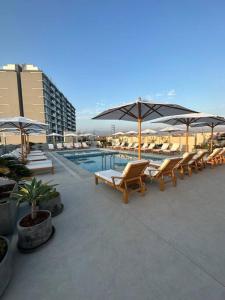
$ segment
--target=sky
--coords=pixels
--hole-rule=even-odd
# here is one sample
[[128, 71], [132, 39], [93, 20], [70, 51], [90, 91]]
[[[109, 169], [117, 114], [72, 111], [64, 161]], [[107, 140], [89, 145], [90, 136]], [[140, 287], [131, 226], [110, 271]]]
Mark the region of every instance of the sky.
[[[225, 0], [88, 0], [37, 0], [8, 0], [1, 1], [0, 12], [0, 65], [11, 63], [31, 63], [42, 69], [75, 106], [77, 111], [77, 130], [82, 131], [104, 130], [109, 132], [113, 123], [116, 127], [116, 131], [136, 128], [136, 124], [132, 122], [101, 121], [91, 120], [94, 115], [110, 107], [135, 100], [140, 96], [148, 100], [179, 104], [195, 110], [225, 116]], [[148, 128], [148, 121], [143, 127]]]

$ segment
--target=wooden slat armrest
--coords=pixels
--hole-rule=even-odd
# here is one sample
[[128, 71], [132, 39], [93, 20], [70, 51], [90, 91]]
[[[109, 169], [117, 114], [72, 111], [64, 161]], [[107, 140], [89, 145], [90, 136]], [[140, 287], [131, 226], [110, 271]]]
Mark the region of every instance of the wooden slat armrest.
[[113, 185], [116, 186], [115, 181], [115, 179], [123, 179], [123, 177], [117, 176], [112, 176], [111, 179], [112, 177]]

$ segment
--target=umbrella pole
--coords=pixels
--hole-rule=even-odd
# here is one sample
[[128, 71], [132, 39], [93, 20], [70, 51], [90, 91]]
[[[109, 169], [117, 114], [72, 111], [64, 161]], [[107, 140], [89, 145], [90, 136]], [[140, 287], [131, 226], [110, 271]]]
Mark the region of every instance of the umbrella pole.
[[214, 127], [212, 124], [211, 131], [211, 140], [210, 147], [210, 151], [213, 152], [213, 135]]
[[21, 143], [21, 158], [23, 162], [24, 160], [24, 154], [23, 141], [23, 134], [21, 129], [20, 129]]
[[186, 152], [189, 152], [189, 124], [187, 124], [186, 137]]
[[142, 121], [139, 117], [138, 122], [138, 159], [141, 159], [141, 125]]
[[31, 152], [30, 151], [29, 138], [29, 134], [27, 134], [27, 153]]

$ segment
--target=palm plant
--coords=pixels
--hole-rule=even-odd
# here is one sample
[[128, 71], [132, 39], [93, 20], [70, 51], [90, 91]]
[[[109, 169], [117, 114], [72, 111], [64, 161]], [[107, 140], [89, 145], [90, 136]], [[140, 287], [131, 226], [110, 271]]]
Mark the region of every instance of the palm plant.
[[12, 157], [3, 157], [5, 158], [0, 157], [0, 176], [5, 176], [18, 182], [19, 181], [24, 177], [30, 177], [32, 173], [31, 172], [28, 168], [17, 159]]
[[47, 183], [43, 183], [40, 179], [39, 181], [34, 177], [30, 183], [25, 183], [23, 187], [20, 188], [19, 192], [15, 193], [13, 193], [13, 198], [18, 201], [18, 204], [25, 202], [28, 202], [31, 206], [31, 217], [33, 220], [36, 219], [37, 215], [37, 208], [40, 202], [45, 201], [52, 198], [53, 197], [58, 194], [58, 193], [54, 187], [57, 185], [50, 185]]

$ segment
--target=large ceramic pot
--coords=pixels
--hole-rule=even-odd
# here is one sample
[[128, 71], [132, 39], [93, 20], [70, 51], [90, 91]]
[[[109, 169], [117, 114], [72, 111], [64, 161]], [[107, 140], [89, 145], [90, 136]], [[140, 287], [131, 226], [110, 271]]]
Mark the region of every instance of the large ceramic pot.
[[37, 216], [43, 220], [39, 223], [31, 226], [26, 225], [26, 220], [30, 218], [30, 214], [27, 215], [23, 217], [19, 220], [17, 224], [18, 234], [18, 247], [21, 251], [32, 250], [40, 246], [48, 241], [51, 237], [54, 231], [52, 224], [51, 212], [46, 210], [40, 210], [38, 211], [37, 212]]
[[3, 293], [8, 285], [11, 278], [12, 272], [12, 252], [10, 248], [9, 240], [2, 236], [0, 236], [0, 240], [4, 242], [5, 242], [6, 250], [6, 251], [3, 258], [0, 262], [0, 298]]
[[61, 197], [59, 193], [57, 196], [46, 201], [39, 203], [39, 209], [44, 210], [49, 210], [51, 213], [52, 217], [54, 217], [61, 213], [63, 209], [63, 204], [61, 202]]
[[17, 207], [16, 202], [9, 198], [2, 198], [4, 199], [0, 199], [0, 235], [8, 235], [13, 233], [16, 221], [17, 213]]

